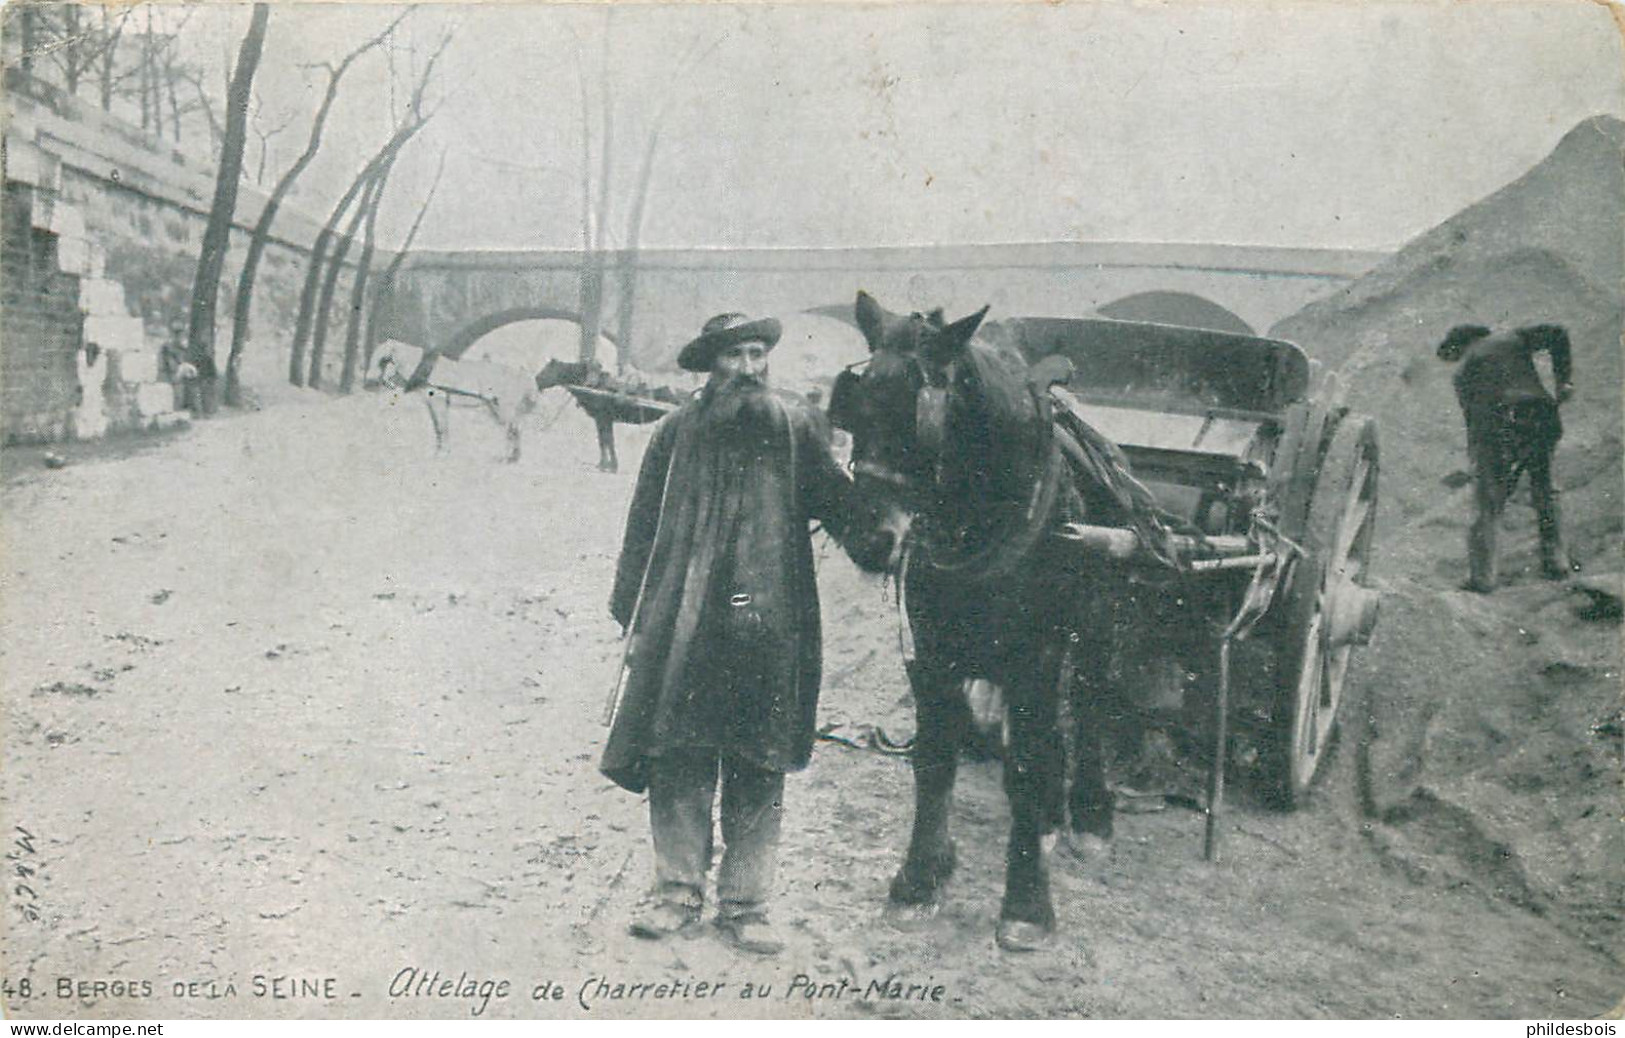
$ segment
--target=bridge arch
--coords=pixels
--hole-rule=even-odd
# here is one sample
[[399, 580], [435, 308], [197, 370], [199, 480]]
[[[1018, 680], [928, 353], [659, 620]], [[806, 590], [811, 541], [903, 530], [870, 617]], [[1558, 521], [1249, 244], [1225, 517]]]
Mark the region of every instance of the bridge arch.
[[[561, 320], [579, 325], [583, 322], [581, 312], [567, 308], [544, 306], [523, 306], [509, 308], [489, 313], [463, 324], [450, 336], [441, 352], [451, 358], [460, 358], [467, 349], [484, 336], [506, 325], [525, 320]], [[599, 337], [619, 347], [616, 337], [600, 328]]]
[[1247, 335], [1258, 335], [1253, 327], [1231, 310], [1201, 295], [1189, 292], [1155, 290], [1130, 294], [1098, 308], [1099, 316], [1120, 320], [1152, 322]]

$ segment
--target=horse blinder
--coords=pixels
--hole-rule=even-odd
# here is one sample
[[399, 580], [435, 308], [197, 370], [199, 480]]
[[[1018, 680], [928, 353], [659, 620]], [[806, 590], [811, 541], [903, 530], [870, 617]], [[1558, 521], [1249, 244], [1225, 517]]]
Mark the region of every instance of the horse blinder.
[[849, 368], [840, 372], [835, 379], [827, 409], [828, 418], [833, 426], [848, 432], [853, 432], [856, 423], [858, 404], [858, 393], [861, 377], [856, 371]]

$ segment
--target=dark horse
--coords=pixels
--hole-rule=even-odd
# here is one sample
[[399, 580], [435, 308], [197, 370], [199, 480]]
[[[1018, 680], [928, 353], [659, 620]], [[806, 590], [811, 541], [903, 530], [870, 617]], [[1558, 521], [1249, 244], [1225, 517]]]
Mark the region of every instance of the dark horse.
[[[947, 324], [941, 313], [894, 315], [860, 291], [855, 317], [872, 350], [868, 363], [839, 376], [829, 405], [832, 421], [853, 435], [853, 469], [862, 530], [847, 547], [855, 562], [869, 571], [897, 573], [916, 652], [906, 666], [916, 706], [915, 814], [907, 857], [891, 883], [887, 916], [896, 926], [914, 925], [935, 915], [942, 887], [956, 865], [948, 818], [959, 755], [973, 720], [962, 689], [968, 678], [987, 678], [1005, 690], [1010, 741], [1004, 757], [1004, 784], [1011, 811], [1006, 880], [996, 941], [1008, 951], [1043, 946], [1055, 927], [1043, 838], [1061, 828], [1076, 847], [1110, 839], [1112, 820], [1095, 711], [1111, 650], [1109, 591], [1113, 576], [1053, 536], [1059, 524], [1073, 520], [1116, 525], [1128, 520], [1123, 502], [1106, 483], [1080, 474], [1115, 464], [1104, 441], [1083, 444], [1054, 421], [1044, 379], [1029, 380], [1029, 369], [1015, 352], [972, 339], [987, 310]], [[1067, 744], [1060, 718], [1063, 685], [1074, 690], [1076, 776], [1067, 792]]]
[[[614, 424], [647, 424], [657, 420], [681, 403], [682, 395], [666, 387], [623, 386], [594, 361], [572, 362], [552, 359], [534, 378], [540, 392], [559, 385], [571, 391], [577, 403], [594, 421], [600, 453], [599, 470], [611, 473], [618, 472], [618, 458], [614, 437]], [[657, 403], [640, 402], [638, 396]]]

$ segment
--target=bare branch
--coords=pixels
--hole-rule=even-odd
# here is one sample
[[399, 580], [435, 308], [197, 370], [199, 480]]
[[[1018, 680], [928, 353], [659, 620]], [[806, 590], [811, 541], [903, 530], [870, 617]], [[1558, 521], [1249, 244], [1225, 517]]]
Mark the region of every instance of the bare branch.
[[447, 31], [436, 48], [431, 54], [421, 74], [411, 100], [411, 107], [414, 115], [420, 119], [424, 118], [422, 114], [422, 104], [425, 91], [432, 78], [434, 66], [450, 44], [455, 34], [455, 26]]
[[374, 294], [367, 321], [363, 370], [370, 370], [373, 352], [378, 340], [377, 326], [385, 294], [393, 291], [396, 276], [410, 251], [425, 216], [431, 207], [445, 167], [447, 151], [443, 149], [440, 154], [435, 175], [427, 193], [400, 248], [391, 259], [379, 281], [380, 287]]

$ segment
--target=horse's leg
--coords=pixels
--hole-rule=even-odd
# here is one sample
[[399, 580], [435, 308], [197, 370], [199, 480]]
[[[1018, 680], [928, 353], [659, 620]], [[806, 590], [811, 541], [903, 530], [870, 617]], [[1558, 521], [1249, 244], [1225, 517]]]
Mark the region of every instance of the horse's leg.
[[1055, 921], [1042, 838], [1059, 825], [1064, 812], [1065, 746], [1057, 721], [1062, 645], [1053, 640], [1036, 649], [1034, 663], [1011, 668], [1006, 680], [1011, 736], [1005, 759], [1004, 784], [1011, 812], [1005, 892], [997, 933], [998, 945], [1008, 951], [1029, 951], [1043, 946], [1054, 929]]
[[511, 416], [505, 416], [501, 407], [497, 403], [487, 400], [484, 402], [492, 419], [503, 429], [506, 446], [506, 453], [503, 459], [505, 463], [515, 463], [520, 460], [521, 446], [519, 422], [520, 414], [517, 409]]
[[970, 720], [958, 680], [944, 666], [918, 659], [907, 666], [916, 706], [916, 732], [912, 755], [915, 790], [915, 812], [906, 860], [891, 882], [886, 918], [903, 929], [931, 919], [940, 906], [939, 891], [955, 869], [956, 855], [948, 824], [959, 753]]
[[600, 454], [599, 471], [614, 473], [619, 470], [614, 441], [614, 422], [609, 414], [601, 412], [594, 415]]
[[435, 449], [437, 454], [443, 450], [447, 432], [443, 428], [441, 419], [436, 409], [434, 395], [426, 392], [423, 398], [427, 410], [431, 420], [435, 439]]
[[1114, 828], [1114, 801], [1106, 782], [1105, 743], [1111, 657], [1109, 643], [1085, 640], [1074, 644], [1071, 688], [1064, 693], [1072, 695], [1074, 765], [1069, 805], [1070, 823], [1067, 846], [1077, 856], [1085, 859], [1099, 857], [1108, 851]]

